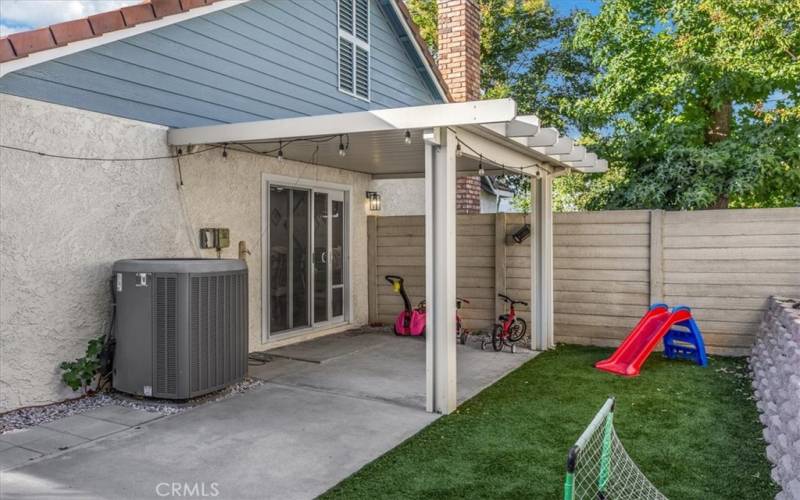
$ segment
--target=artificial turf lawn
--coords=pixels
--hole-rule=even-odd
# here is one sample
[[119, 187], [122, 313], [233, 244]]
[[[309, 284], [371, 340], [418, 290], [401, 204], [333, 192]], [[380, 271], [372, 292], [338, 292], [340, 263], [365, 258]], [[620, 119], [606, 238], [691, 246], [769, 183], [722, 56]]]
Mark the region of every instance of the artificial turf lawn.
[[746, 359], [711, 357], [707, 369], [683, 362], [665, 360], [656, 352], [645, 364], [639, 377], [626, 379], [593, 369], [593, 363], [610, 355], [611, 349], [560, 345], [557, 349], [541, 354], [461, 406], [457, 412], [439, 420], [327, 492], [322, 498], [500, 498], [561, 499], [566, 453], [609, 394], [617, 397], [614, 423], [622, 444], [648, 478], [670, 499], [772, 499], [778, 491], [770, 477], [760, 425], [751, 393]]

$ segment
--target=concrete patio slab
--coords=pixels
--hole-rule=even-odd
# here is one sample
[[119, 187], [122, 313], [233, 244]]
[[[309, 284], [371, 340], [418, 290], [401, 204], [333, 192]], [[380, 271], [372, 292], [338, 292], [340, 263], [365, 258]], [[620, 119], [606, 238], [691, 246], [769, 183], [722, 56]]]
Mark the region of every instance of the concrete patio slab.
[[42, 456], [39, 452], [12, 445], [4, 449], [0, 450], [0, 471], [2, 471], [19, 466], [29, 461]]
[[128, 426], [118, 424], [98, 419], [83, 415], [73, 415], [68, 417], [61, 419], [42, 425], [42, 427], [53, 430], [74, 435], [90, 440], [95, 439], [127, 429]]
[[178, 415], [154, 421], [141, 428], [117, 434], [62, 455], [57, 459], [44, 460], [2, 474], [3, 498], [62, 498], [66, 494], [75, 498], [103, 498], [126, 499], [158, 498], [157, 487], [162, 483], [204, 484], [207, 492], [215, 482], [220, 498], [241, 499], [255, 498], [306, 499], [315, 497], [435, 420], [435, 415], [386, 403], [303, 389], [266, 384], [242, 395], [199, 407]]
[[371, 349], [379, 346], [391, 338], [387, 335], [377, 335], [368, 331], [354, 330], [335, 335], [331, 335], [305, 342], [275, 349], [268, 351], [269, 355], [309, 362], [322, 363], [345, 356]]
[[161, 413], [150, 412], [132, 408], [116, 405], [110, 405], [86, 412], [81, 415], [106, 421], [125, 426], [134, 426], [162, 417]]
[[[312, 388], [354, 396], [388, 401], [415, 408], [424, 408], [426, 399], [425, 388], [425, 343], [422, 337], [398, 337], [390, 333], [376, 333], [362, 334], [361, 339], [379, 338], [368, 342], [378, 347], [354, 353], [344, 358], [330, 360], [323, 365], [311, 367], [300, 371], [293, 371], [270, 379], [274, 383]], [[457, 345], [458, 398], [460, 403], [472, 397], [505, 374], [533, 358], [537, 354], [525, 348], [513, 354], [506, 350], [502, 352], [482, 351], [478, 342], [471, 342], [466, 345]], [[316, 340], [295, 345], [295, 352], [302, 357], [304, 349], [317, 351]]]
[[77, 436], [41, 427], [34, 427], [26, 430], [4, 434], [0, 436], [0, 440], [9, 443], [45, 454], [49, 454], [64, 450], [88, 441], [87, 439]]
[[[3, 498], [100, 498], [129, 499], [160, 498], [174, 483], [217, 492], [217, 499], [309, 499], [317, 496], [434, 421], [438, 415], [425, 413], [425, 344], [423, 339], [360, 331], [356, 334], [341, 334], [293, 346], [292, 354], [318, 363], [277, 357], [261, 366], [250, 366], [250, 375], [267, 381], [244, 393], [189, 409], [182, 413], [152, 420], [52, 456], [26, 463], [29, 459], [14, 450], [6, 460], [14, 463], [0, 477]], [[457, 347], [459, 401], [467, 399], [537, 354], [523, 349], [519, 353], [481, 351], [477, 342]], [[136, 418], [117, 408], [107, 407], [84, 414], [81, 418], [132, 426]], [[68, 435], [40, 427], [36, 433], [21, 437], [16, 433], [6, 435], [25, 445]], [[330, 349], [336, 356], [323, 356]]]
[[248, 368], [248, 375], [261, 380], [268, 381], [288, 373], [295, 373], [309, 369], [317, 365], [317, 363], [296, 360], [285, 358], [275, 358], [263, 364], [250, 364]]

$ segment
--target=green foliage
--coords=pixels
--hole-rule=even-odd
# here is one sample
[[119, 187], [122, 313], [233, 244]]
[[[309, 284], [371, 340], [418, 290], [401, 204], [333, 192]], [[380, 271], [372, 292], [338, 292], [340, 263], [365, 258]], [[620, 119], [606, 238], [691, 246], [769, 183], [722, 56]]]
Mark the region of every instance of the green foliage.
[[[569, 39], [574, 28], [573, 18], [559, 18], [545, 0], [479, 0], [482, 21], [481, 36], [481, 86], [484, 98], [513, 97], [517, 102], [520, 113], [536, 113], [547, 126], [565, 127], [568, 119], [562, 112], [563, 103], [588, 90], [588, 58], [572, 48], [562, 46], [562, 39]], [[435, 54], [437, 50], [437, 0], [407, 0], [407, 5], [424, 39]]]
[[82, 390], [85, 395], [97, 375], [101, 364], [99, 358], [104, 345], [105, 335], [92, 339], [88, 343], [85, 356], [70, 362], [68, 361], [63, 362], [59, 365], [62, 370], [62, 381], [74, 391]]
[[610, 393], [617, 397], [614, 419], [615, 428], [626, 449], [642, 471], [668, 498], [713, 500], [774, 498], [777, 488], [772, 482], [757, 410], [752, 399], [747, 362], [745, 358], [711, 357], [707, 368], [666, 359], [654, 353], [638, 378], [625, 378], [598, 371], [592, 365], [612, 353], [611, 349], [560, 345], [556, 349], [544, 352], [459, 407], [455, 413], [441, 418], [405, 442], [368, 465], [321, 497], [325, 499], [380, 498], [422, 498], [471, 499], [500, 498], [548, 499], [561, 498], [567, 452]]
[[556, 188], [579, 209], [626, 208], [691, 209], [732, 206], [788, 206], [800, 204], [800, 161], [797, 144], [800, 137], [800, 0], [605, 0], [598, 16], [579, 14], [572, 47], [589, 54], [599, 70], [592, 83], [592, 92], [569, 105], [566, 113], [574, 118], [601, 156], [608, 158], [612, 166], [611, 174], [588, 177], [581, 182], [567, 178], [559, 181]]

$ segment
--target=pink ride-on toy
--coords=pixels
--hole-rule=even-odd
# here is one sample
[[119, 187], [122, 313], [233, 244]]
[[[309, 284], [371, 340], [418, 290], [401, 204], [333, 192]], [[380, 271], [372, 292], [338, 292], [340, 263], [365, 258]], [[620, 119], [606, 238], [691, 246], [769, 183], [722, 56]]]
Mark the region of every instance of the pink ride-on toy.
[[[410, 300], [404, 287], [404, 278], [394, 275], [388, 275], [384, 277], [392, 286], [395, 292], [400, 294], [404, 303], [404, 310], [400, 312], [396, 318], [394, 326], [394, 333], [399, 336], [421, 336], [425, 334], [426, 320], [426, 305], [424, 300], [419, 303], [416, 308], [412, 308]], [[465, 344], [469, 334], [467, 330], [463, 328], [461, 317], [456, 313], [456, 337], [461, 344]], [[461, 308], [462, 303], [469, 304], [468, 300], [461, 298], [457, 298], [457, 310]]]

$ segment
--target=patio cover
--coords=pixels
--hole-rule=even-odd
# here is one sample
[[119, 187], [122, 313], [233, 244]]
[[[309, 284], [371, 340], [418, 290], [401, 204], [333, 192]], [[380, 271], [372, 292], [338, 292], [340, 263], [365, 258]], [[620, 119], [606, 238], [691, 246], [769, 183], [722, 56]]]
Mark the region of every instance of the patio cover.
[[168, 143], [173, 146], [224, 145], [229, 148], [273, 156], [281, 152], [284, 158], [365, 173], [377, 178], [425, 177], [426, 232], [427, 368], [427, 410], [447, 414], [456, 408], [455, 310], [456, 300], [456, 175], [477, 175], [482, 167], [485, 175], [520, 174], [531, 176], [532, 238], [531, 248], [532, 348], [540, 351], [553, 347], [552, 180], [567, 171], [600, 172], [607, 170], [607, 163], [552, 128], [541, 127], [539, 119], [532, 115], [518, 116], [515, 102], [511, 98], [311, 116], [168, 130]]
[[[573, 169], [586, 172], [598, 172], [607, 170], [607, 163], [552, 128], [541, 128], [537, 116], [517, 116], [516, 103], [511, 99], [492, 100], [408, 107], [196, 127], [170, 130], [168, 134], [169, 144], [175, 146], [214, 144], [226, 144], [230, 147], [268, 153], [274, 156], [281, 143], [285, 158], [315, 163], [370, 174], [377, 178], [398, 178], [424, 175], [424, 139], [437, 128], [452, 128], [462, 144], [456, 170], [462, 175], [476, 175], [481, 153], [487, 176], [502, 173], [502, 167], [509, 171], [532, 174], [536, 165], [552, 173]], [[342, 135], [348, 147], [346, 157], [338, 154], [339, 140], [316, 142], [311, 139]], [[411, 136], [411, 144], [406, 144], [404, 135], [407, 130]]]

